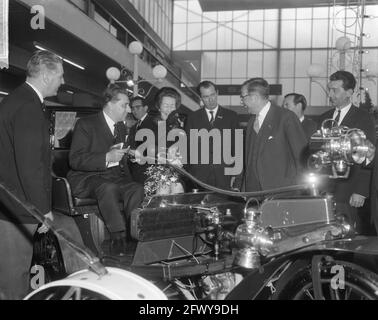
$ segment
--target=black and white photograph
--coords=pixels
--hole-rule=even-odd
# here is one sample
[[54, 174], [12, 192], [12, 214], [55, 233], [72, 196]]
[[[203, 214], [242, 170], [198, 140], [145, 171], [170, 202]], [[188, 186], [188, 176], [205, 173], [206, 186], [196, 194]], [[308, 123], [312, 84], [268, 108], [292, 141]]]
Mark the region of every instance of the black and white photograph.
[[378, 0], [0, 0], [0, 300], [134, 300], [126, 306], [132, 319], [212, 317], [235, 320], [250, 314], [256, 300], [378, 300]]

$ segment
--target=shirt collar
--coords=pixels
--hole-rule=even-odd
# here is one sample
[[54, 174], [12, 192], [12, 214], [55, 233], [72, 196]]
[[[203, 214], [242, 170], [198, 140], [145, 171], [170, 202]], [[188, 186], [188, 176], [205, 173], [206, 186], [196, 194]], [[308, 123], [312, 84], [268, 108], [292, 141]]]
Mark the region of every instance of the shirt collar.
[[27, 83], [37, 94], [42, 104], [44, 101], [44, 99], [40, 91], [34, 86], [30, 83], [26, 81], [26, 85]]
[[303, 122], [305, 118], [306, 117], [302, 116], [299, 118], [300, 122]]
[[140, 122], [139, 123], [143, 122], [146, 117], [147, 117], [147, 113], [139, 120]]
[[261, 128], [261, 126], [271, 106], [271, 102], [269, 100], [267, 103], [260, 111], [257, 115], [259, 122]]
[[209, 111], [206, 107], [205, 109], [207, 113], [209, 119], [210, 121], [211, 117], [210, 111], [214, 112], [213, 113], [214, 119], [215, 119], [217, 112], [219, 108], [218, 104], [214, 109], [210, 110]]
[[350, 109], [352, 105], [352, 103], [351, 103], [346, 106], [340, 109], [339, 108], [335, 108], [334, 115], [333, 119], [334, 118], [335, 118], [339, 110], [340, 110], [340, 114], [339, 123], [340, 125], [343, 119]]
[[114, 128], [115, 122], [103, 111], [104, 116], [107, 124], [113, 135], [114, 135]]

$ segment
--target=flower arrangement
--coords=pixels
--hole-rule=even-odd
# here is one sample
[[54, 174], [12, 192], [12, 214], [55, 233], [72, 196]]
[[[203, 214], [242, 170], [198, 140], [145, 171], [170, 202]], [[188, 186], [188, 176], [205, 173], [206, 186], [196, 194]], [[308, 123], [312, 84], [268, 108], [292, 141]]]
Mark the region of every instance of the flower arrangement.
[[155, 194], [171, 194], [171, 187], [179, 182], [179, 177], [176, 171], [171, 167], [163, 165], [153, 165], [147, 168], [146, 173], [147, 178], [144, 185], [144, 191], [146, 196], [150, 197]]

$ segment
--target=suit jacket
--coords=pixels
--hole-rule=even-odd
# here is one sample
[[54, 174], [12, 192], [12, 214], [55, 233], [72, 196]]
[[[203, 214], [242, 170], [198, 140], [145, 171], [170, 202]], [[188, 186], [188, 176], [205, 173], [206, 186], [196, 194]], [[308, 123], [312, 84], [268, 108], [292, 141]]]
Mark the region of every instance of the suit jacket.
[[306, 117], [305, 117], [303, 121], [301, 123], [308, 141], [309, 141], [311, 137], [317, 130], [317, 123], [311, 119]]
[[89, 177], [96, 175], [101, 175], [110, 179], [114, 179], [123, 176], [127, 179], [132, 180], [129, 170], [126, 165], [123, 173], [119, 166], [115, 168], [106, 168], [106, 154], [114, 143], [114, 137], [106, 122], [103, 112], [102, 111], [94, 115], [79, 119], [76, 124], [74, 130], [69, 157], [69, 161], [71, 169], [67, 176], [74, 193], [75, 194], [81, 193], [86, 187], [85, 181]]
[[303, 168], [302, 159], [307, 144], [307, 140], [305, 134], [297, 116], [291, 111], [275, 106], [272, 104], [257, 135], [253, 129], [254, 117], [249, 120], [247, 127], [245, 140], [246, 144], [245, 148], [244, 171], [236, 180], [235, 186], [244, 191], [257, 191], [293, 185], [297, 183]]
[[[51, 155], [49, 128], [49, 113], [45, 111], [37, 94], [28, 84], [24, 83], [3, 100], [0, 105], [0, 179], [22, 199], [31, 203], [44, 214], [51, 210]], [[36, 220], [23, 210], [12, 210], [8, 211], [3, 208], [0, 213], [0, 219], [11, 220], [17, 219], [20, 223], [37, 223]], [[2, 201], [2, 197], [0, 197], [0, 206]]]
[[[220, 188], [226, 189], [230, 189], [230, 182], [231, 176], [226, 176], [224, 170], [228, 165], [223, 162], [223, 136], [221, 130], [221, 146], [220, 150], [213, 150], [212, 143], [209, 143], [209, 149], [208, 153], [209, 157], [209, 164], [190, 164], [190, 155], [194, 152], [193, 148], [190, 148], [190, 141], [188, 138], [188, 168], [189, 172], [203, 182], [208, 183]], [[234, 130], [239, 128], [239, 124], [237, 116], [235, 112], [219, 106], [213, 125], [210, 124], [205, 108], [199, 109], [188, 116], [186, 127], [187, 137], [190, 137], [190, 129], [205, 129], [209, 131], [215, 128], [220, 130], [227, 129], [231, 129], [232, 134], [231, 139], [231, 150], [234, 149]], [[221, 158], [221, 164], [213, 164], [213, 151], [220, 152]], [[199, 140], [197, 151], [198, 157], [198, 163], [200, 163], [203, 156], [201, 153], [201, 144]], [[230, 150], [224, 150], [229, 152]]]
[[[129, 135], [127, 139], [127, 145], [131, 147], [131, 149], [137, 149], [144, 141], [135, 141], [135, 136], [138, 130], [145, 129], [149, 129], [154, 133], [155, 137], [155, 145], [157, 145], [157, 122], [155, 121], [155, 117], [151, 116], [152, 115], [147, 115], [140, 125], [137, 131], [137, 124], [131, 127]], [[130, 161], [128, 161], [128, 165], [134, 180], [140, 183], [144, 183], [145, 179], [146, 179], [145, 172], [148, 166], [148, 164], [141, 165]], [[147, 155], [145, 151], [145, 156]]]
[[[336, 202], [340, 202], [349, 203], [350, 196], [354, 193], [368, 197], [369, 196], [371, 177], [371, 169], [365, 166], [354, 164], [351, 168], [349, 176], [347, 179], [338, 179], [334, 181], [331, 186], [331, 189], [334, 193]], [[350, 128], [357, 128], [363, 130], [370, 141], [375, 145], [376, 140], [375, 135], [375, 125], [370, 115], [365, 111], [353, 105], [343, 119], [341, 123], [342, 126], [346, 126]], [[319, 123], [320, 123], [326, 119], [333, 119], [334, 109], [331, 110], [326, 112], [320, 116]]]
[[[149, 129], [155, 133], [157, 130], [157, 124], [153, 116], [149, 115], [147, 115], [143, 121], [141, 123], [138, 129], [138, 130], [143, 129]], [[136, 124], [131, 127], [128, 138], [127, 139], [127, 145], [128, 145], [132, 148], [130, 149], [135, 149], [144, 142], [142, 141], [135, 141], [135, 137], [137, 130], [137, 124]]]

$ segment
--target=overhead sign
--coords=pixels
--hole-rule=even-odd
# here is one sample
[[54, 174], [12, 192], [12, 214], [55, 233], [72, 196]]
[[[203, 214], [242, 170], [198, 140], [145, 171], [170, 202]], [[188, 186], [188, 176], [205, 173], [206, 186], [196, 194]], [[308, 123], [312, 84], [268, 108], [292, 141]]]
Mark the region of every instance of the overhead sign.
[[[218, 91], [219, 91], [219, 95], [240, 95], [241, 85], [217, 85]], [[280, 84], [271, 84], [273, 85], [269, 85], [270, 91], [270, 95], [281, 95], [282, 93], [282, 85]]]

